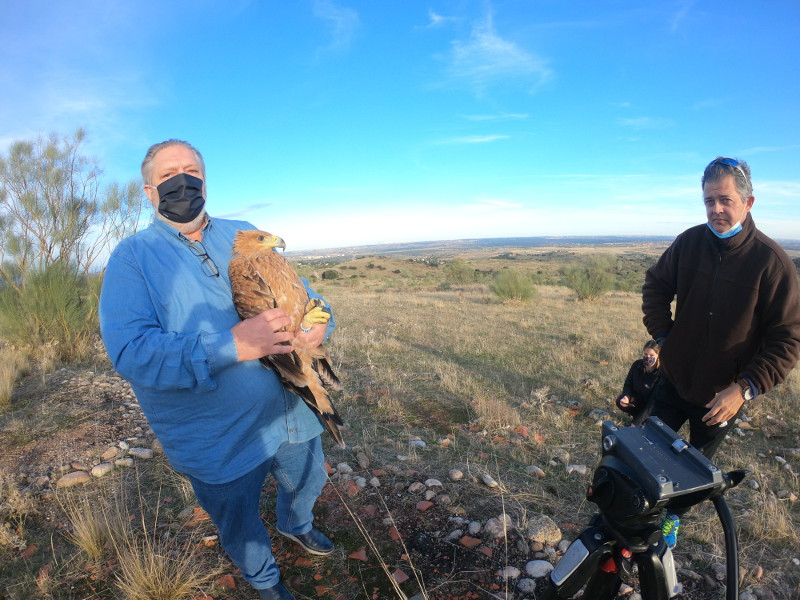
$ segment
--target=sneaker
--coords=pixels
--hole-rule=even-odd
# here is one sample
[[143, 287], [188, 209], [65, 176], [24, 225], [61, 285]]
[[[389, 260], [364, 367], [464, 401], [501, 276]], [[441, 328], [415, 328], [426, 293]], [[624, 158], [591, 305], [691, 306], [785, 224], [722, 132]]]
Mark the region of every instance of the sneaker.
[[662, 523], [661, 530], [666, 543], [669, 548], [674, 548], [676, 544], [680, 525], [680, 520], [678, 516], [673, 514], [666, 514]]
[[276, 528], [280, 534], [296, 542], [306, 550], [310, 554], [321, 556], [327, 555], [332, 552], [334, 547], [333, 542], [317, 529], [313, 528], [307, 533], [295, 535], [284, 532]]

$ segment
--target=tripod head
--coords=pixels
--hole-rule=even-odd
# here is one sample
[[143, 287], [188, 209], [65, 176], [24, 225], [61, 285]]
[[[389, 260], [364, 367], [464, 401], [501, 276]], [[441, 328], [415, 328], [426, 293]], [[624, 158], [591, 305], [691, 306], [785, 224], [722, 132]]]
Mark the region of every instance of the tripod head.
[[605, 421], [602, 426], [602, 458], [594, 473], [592, 483], [587, 490], [587, 499], [596, 504], [607, 521], [626, 528], [650, 524], [665, 509], [677, 510], [687, 508], [721, 495], [729, 488], [738, 484], [745, 477], [746, 471], [736, 471], [725, 474], [700, 452], [685, 441], [659, 419], [650, 416], [641, 427], [618, 427], [611, 421]]

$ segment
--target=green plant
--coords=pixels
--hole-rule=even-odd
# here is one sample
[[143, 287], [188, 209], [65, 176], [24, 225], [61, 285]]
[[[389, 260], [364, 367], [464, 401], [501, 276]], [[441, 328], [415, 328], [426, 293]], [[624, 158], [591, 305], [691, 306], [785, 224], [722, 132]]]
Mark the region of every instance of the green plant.
[[338, 271], [333, 269], [329, 269], [322, 272], [321, 277], [324, 280], [329, 280], [338, 279], [340, 275]]
[[534, 298], [536, 294], [536, 289], [531, 279], [518, 271], [511, 269], [500, 271], [495, 277], [493, 282], [490, 284], [490, 288], [493, 293], [503, 300], [509, 300], [528, 301]]
[[59, 261], [29, 275], [24, 285], [14, 288], [6, 286], [0, 292], [0, 334], [14, 345], [36, 348], [49, 344], [54, 345], [60, 358], [67, 360], [81, 360], [91, 349], [90, 339], [96, 329], [97, 294], [90, 293], [87, 278], [79, 274], [75, 267]]
[[463, 285], [475, 282], [475, 270], [465, 259], [457, 258], [445, 264], [444, 270], [447, 283], [458, 285]]
[[575, 265], [570, 265], [562, 269], [562, 283], [577, 294], [578, 300], [583, 301], [596, 299], [602, 296], [613, 287], [614, 277], [612, 272], [613, 264], [609, 259], [602, 257], [594, 257], [586, 262]]
[[120, 240], [136, 230], [145, 204], [137, 183], [132, 181], [124, 186], [113, 183], [101, 191], [101, 170], [94, 160], [82, 154], [82, 146], [86, 139], [85, 131], [79, 129], [71, 136], [52, 135], [28, 141], [15, 141], [10, 147], [6, 156], [0, 156], [0, 277], [8, 287], [23, 287], [28, 274], [35, 270], [42, 270], [55, 263], [68, 262], [75, 265], [81, 273], [88, 274], [93, 264]]

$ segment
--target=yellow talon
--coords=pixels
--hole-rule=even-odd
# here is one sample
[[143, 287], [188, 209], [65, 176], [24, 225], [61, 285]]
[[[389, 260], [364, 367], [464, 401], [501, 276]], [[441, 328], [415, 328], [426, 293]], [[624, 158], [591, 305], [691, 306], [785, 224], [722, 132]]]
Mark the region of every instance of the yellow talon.
[[301, 329], [308, 330], [312, 325], [320, 323], [328, 323], [330, 319], [330, 313], [325, 309], [322, 301], [318, 299], [311, 299], [306, 306], [306, 311], [301, 324]]

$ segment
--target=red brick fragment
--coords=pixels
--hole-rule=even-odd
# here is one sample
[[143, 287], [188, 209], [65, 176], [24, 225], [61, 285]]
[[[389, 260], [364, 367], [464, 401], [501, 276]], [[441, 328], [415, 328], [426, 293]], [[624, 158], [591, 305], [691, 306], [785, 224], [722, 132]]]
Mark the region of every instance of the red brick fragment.
[[233, 576], [229, 574], [225, 574], [217, 579], [215, 582], [216, 585], [225, 589], [232, 590], [236, 589], [237, 585], [235, 580]]
[[403, 583], [409, 579], [409, 576], [400, 569], [396, 569], [392, 575], [393, 579], [399, 584]]
[[349, 558], [366, 562], [368, 559], [365, 548], [363, 547], [358, 550], [348, 555], [348, 559]]
[[459, 541], [461, 545], [462, 545], [468, 548], [473, 548], [481, 544], [482, 542], [480, 539], [469, 536], [463, 536]]

